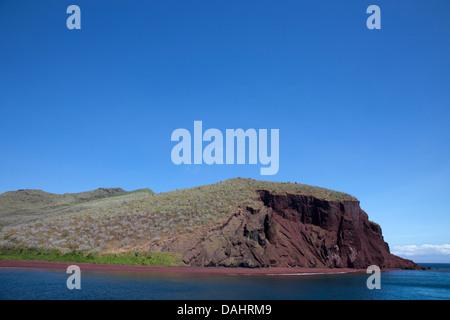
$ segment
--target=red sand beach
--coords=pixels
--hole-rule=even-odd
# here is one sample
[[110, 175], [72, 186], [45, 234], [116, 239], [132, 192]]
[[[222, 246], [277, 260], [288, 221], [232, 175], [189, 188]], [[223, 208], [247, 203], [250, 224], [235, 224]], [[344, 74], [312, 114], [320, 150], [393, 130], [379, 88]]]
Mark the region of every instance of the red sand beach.
[[215, 274], [268, 275], [321, 274], [335, 274], [353, 272], [365, 272], [365, 269], [335, 268], [337, 269], [323, 268], [290, 268], [286, 267], [266, 268], [236, 268], [214, 267], [177, 267], [155, 266], [129, 265], [100, 264], [84, 263], [57, 262], [47, 261], [22, 260], [0, 260], [0, 267], [34, 268], [47, 269], [66, 270], [68, 266], [75, 265], [79, 266], [81, 270], [114, 272], [132, 272], [155, 273], [178, 273], [201, 274]]

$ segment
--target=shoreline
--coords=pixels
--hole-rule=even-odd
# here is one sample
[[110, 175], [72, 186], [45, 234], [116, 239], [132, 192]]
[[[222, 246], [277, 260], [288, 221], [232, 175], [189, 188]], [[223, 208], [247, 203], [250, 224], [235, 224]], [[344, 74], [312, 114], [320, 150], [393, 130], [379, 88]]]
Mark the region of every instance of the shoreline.
[[312, 268], [290, 267], [247, 268], [238, 267], [234, 268], [222, 267], [202, 267], [180, 266], [156, 266], [134, 265], [104, 264], [86, 263], [66, 262], [27, 260], [0, 260], [0, 268], [30, 268], [43, 269], [66, 270], [68, 266], [73, 265], [79, 266], [81, 270], [90, 271], [123, 272], [156, 273], [202, 274], [203, 275], [303, 275], [326, 274], [340, 274], [354, 272], [366, 272], [366, 269], [336, 268]]

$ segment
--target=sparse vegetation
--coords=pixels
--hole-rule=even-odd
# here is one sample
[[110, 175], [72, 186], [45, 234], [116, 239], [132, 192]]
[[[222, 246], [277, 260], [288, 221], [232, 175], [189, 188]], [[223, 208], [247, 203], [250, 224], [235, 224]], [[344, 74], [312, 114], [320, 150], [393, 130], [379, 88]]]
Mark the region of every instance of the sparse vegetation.
[[[25, 246], [29, 248], [38, 248], [43, 251], [57, 249], [64, 255], [74, 251], [106, 257], [105, 253], [146, 252], [150, 244], [173, 237], [181, 233], [192, 232], [203, 225], [219, 222], [225, 219], [240, 206], [248, 206], [257, 207], [263, 205], [255, 190], [267, 190], [274, 193], [286, 192], [299, 194], [312, 195], [325, 200], [357, 200], [348, 194], [317, 187], [295, 183], [279, 183], [237, 178], [214, 184], [156, 194], [145, 192], [128, 193], [109, 198], [74, 204], [72, 208], [66, 207], [56, 215], [44, 213], [42, 219], [20, 224], [3, 226], [0, 232], [0, 246]], [[2, 216], [0, 207], [0, 219]]]
[[149, 189], [143, 189], [127, 192], [119, 188], [100, 188], [92, 191], [77, 193], [55, 194], [37, 190], [27, 189], [7, 192], [0, 194], [0, 227], [25, 223], [44, 218], [57, 217], [68, 213], [72, 213], [94, 208], [107, 206], [113, 203], [118, 203], [132, 200], [136, 200], [146, 196], [150, 196], [155, 193]]

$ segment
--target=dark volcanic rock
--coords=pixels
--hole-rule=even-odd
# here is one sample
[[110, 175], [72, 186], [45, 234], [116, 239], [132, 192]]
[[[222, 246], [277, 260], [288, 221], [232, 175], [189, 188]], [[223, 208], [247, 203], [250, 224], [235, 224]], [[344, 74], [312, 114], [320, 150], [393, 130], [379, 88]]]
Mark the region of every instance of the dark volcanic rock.
[[152, 246], [151, 250], [177, 252], [182, 254], [183, 260], [187, 265], [203, 266], [280, 267], [295, 266], [300, 267], [365, 268], [371, 265], [377, 265], [382, 268], [396, 268], [415, 269], [419, 268], [414, 262], [392, 255], [387, 244], [383, 239], [380, 226], [368, 220], [368, 215], [359, 207], [359, 201], [328, 201], [305, 195], [293, 194], [274, 194], [260, 189], [259, 193], [262, 204], [259, 208], [250, 207], [240, 208], [223, 223], [203, 228], [193, 233], [181, 235], [172, 239], [164, 241]]

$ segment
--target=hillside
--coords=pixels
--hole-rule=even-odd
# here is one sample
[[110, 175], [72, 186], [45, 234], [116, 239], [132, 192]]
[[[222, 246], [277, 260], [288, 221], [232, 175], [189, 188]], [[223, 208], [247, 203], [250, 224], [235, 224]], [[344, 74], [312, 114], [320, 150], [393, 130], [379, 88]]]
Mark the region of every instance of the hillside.
[[[359, 201], [348, 194], [302, 184], [270, 182], [236, 178], [214, 184], [156, 194], [149, 194], [136, 198], [127, 198], [120, 201], [105, 201], [81, 210], [67, 212], [59, 216], [47, 214], [37, 221], [3, 227], [0, 231], [0, 246], [22, 246], [46, 249], [58, 249], [64, 252], [76, 250], [88, 253], [170, 252], [181, 254], [184, 264], [211, 266], [215, 265], [230, 266], [313, 266], [354, 267], [375, 260], [385, 259], [392, 266], [401, 266], [401, 261], [391, 257], [387, 244], [382, 240], [381, 229], [374, 223], [368, 221], [367, 216], [359, 207]], [[266, 198], [284, 196], [295, 200], [283, 201], [284, 209], [277, 204], [270, 205]], [[343, 222], [353, 226], [350, 220], [356, 222], [360, 230], [350, 228], [343, 236]], [[352, 244], [343, 257], [339, 252], [339, 246], [345, 251], [346, 236]], [[364, 243], [360, 258], [356, 259], [360, 244]], [[370, 229], [372, 233], [363, 232], [364, 227]], [[376, 243], [375, 250], [370, 249], [371, 243]], [[296, 217], [289, 220], [286, 215]]]
[[150, 189], [145, 189], [127, 192], [120, 188], [100, 188], [95, 190], [78, 193], [54, 194], [39, 190], [25, 189], [7, 192], [0, 194], [0, 226], [19, 224], [52, 216], [56, 217], [69, 212], [75, 212], [109, 204], [118, 201], [123, 201], [128, 199], [135, 198], [140, 195], [154, 194]]

